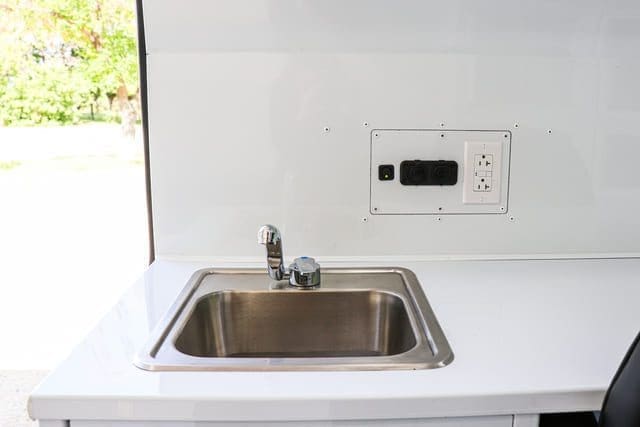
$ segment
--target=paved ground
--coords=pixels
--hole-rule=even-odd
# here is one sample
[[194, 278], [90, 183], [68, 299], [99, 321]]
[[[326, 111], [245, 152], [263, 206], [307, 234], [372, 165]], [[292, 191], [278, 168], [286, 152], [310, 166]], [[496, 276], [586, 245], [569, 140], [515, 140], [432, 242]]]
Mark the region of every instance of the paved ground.
[[148, 258], [143, 167], [140, 142], [122, 140], [117, 126], [99, 124], [72, 127], [20, 129], [0, 128], [0, 335], [3, 343], [0, 355], [0, 426], [18, 426], [24, 417], [25, 396], [49, 369], [53, 368], [111, 307], [118, 297], [142, 272]]
[[38, 424], [30, 420], [25, 410], [25, 405], [30, 391], [46, 376], [46, 371], [28, 370], [18, 370], [4, 371], [0, 370], [0, 427], [34, 427]]

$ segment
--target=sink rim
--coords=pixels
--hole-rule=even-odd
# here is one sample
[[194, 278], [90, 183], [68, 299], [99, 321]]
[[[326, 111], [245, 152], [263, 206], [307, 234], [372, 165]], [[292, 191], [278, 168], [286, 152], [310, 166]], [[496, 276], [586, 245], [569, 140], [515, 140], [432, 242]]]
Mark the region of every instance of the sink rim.
[[[381, 287], [367, 286], [333, 287], [325, 280], [320, 288], [310, 290], [282, 289], [267, 278], [264, 269], [248, 268], [204, 268], [195, 272], [151, 332], [145, 345], [135, 356], [134, 363], [138, 368], [150, 371], [310, 371], [327, 370], [337, 371], [376, 370], [405, 370], [428, 369], [444, 367], [453, 361], [454, 355], [416, 276], [412, 271], [401, 267], [371, 267], [359, 268], [337, 267], [323, 269], [323, 278], [328, 275], [387, 274], [396, 274], [400, 276], [406, 296]], [[280, 357], [276, 358], [250, 357], [245, 358], [229, 357], [202, 357], [189, 355], [181, 352], [175, 347], [175, 341], [185, 324], [197, 302], [206, 295], [211, 293], [203, 283], [209, 275], [260, 275], [265, 277], [261, 287], [246, 286], [250, 291], [267, 292], [317, 292], [336, 291], [345, 292], [367, 290], [390, 293], [402, 300], [409, 317], [417, 345], [403, 353], [381, 356], [337, 357]], [[248, 289], [224, 286], [216, 291], [243, 291]]]

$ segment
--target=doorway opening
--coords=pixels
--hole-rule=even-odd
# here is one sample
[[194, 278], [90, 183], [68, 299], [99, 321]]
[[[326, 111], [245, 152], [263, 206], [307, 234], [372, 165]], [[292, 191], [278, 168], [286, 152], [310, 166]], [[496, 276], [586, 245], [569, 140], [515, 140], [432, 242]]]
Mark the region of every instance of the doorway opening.
[[0, 4], [0, 196], [0, 333], [6, 345], [0, 355], [0, 425], [30, 425], [25, 413], [8, 413], [16, 399], [24, 399], [41, 376], [60, 362], [114, 304], [122, 292], [142, 274], [152, 256], [147, 218], [146, 141], [143, 123], [142, 97], [146, 88], [141, 85], [136, 0], [2, 0]]

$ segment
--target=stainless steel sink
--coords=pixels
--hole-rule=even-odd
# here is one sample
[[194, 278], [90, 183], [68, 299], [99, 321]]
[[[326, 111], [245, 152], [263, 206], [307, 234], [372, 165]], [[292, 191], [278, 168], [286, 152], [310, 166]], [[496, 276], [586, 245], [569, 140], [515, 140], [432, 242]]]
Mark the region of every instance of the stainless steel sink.
[[358, 290], [350, 292], [339, 291], [319, 292], [220, 291], [201, 298], [176, 339], [176, 348], [183, 353], [200, 357], [341, 357], [386, 356], [407, 352], [416, 345], [416, 339], [404, 303], [401, 298], [393, 294], [376, 290]]
[[199, 271], [194, 275], [153, 333], [149, 342], [136, 358], [135, 365], [147, 370], [336, 370], [426, 369], [445, 366], [453, 360], [453, 354], [414, 274], [403, 268], [323, 269], [321, 288], [308, 290], [292, 289], [270, 280], [262, 270], [210, 269]]

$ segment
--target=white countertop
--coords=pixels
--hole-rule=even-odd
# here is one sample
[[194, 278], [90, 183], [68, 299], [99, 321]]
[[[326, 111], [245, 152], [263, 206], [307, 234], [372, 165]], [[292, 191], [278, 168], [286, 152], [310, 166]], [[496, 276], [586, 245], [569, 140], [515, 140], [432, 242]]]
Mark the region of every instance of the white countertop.
[[410, 268], [415, 272], [456, 356], [452, 364], [442, 369], [410, 371], [304, 372], [149, 372], [138, 369], [131, 362], [152, 329], [196, 269], [207, 267], [229, 267], [230, 263], [157, 261], [71, 354], [32, 394], [29, 407], [33, 419], [183, 420], [293, 420], [403, 418], [529, 413], [598, 409], [610, 380], [640, 326], [640, 259], [610, 260], [500, 261], [447, 261], [383, 263]]

